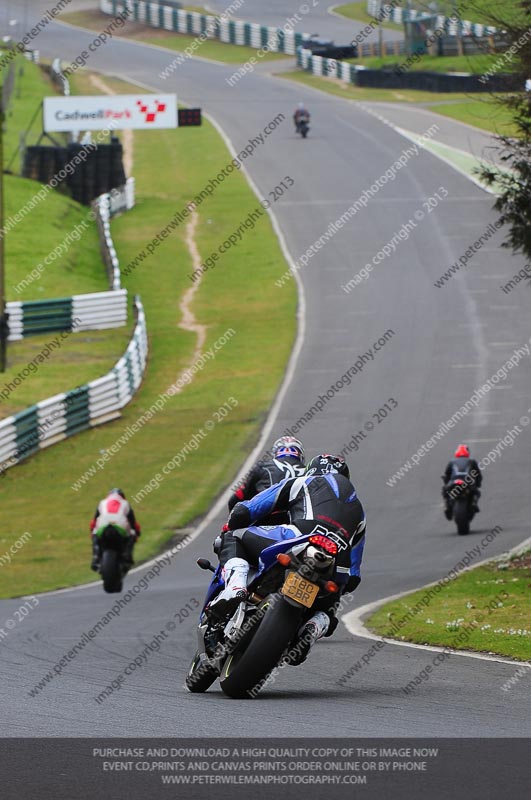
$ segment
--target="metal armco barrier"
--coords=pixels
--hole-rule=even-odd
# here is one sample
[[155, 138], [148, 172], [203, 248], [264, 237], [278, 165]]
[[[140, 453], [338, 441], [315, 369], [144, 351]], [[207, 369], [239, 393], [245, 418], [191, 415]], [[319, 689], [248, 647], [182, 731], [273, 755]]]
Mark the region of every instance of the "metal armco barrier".
[[137, 320], [134, 332], [124, 355], [108, 374], [74, 390], [54, 396], [5, 419], [0, 422], [0, 474], [40, 450], [64, 440], [74, 434], [119, 417], [121, 409], [130, 402], [142, 382], [146, 366], [148, 351], [148, 343], [146, 321], [142, 302], [136, 297]]
[[99, 234], [102, 258], [105, 264], [109, 280], [109, 287], [114, 290], [120, 290], [121, 284], [119, 262], [110, 231], [110, 219], [117, 214], [135, 207], [135, 178], [129, 178], [123, 187], [102, 195], [93, 202], [93, 209], [95, 213]]
[[9, 332], [8, 341], [18, 341], [28, 336], [55, 332], [74, 332], [121, 327], [127, 323], [127, 290], [77, 295], [67, 298], [25, 302], [15, 301], [7, 303], [7, 311], [9, 315]]
[[204, 15], [197, 12], [188, 12], [160, 2], [145, 2], [141, 0], [100, 0], [100, 11], [115, 16], [121, 12], [128, 11], [130, 20], [154, 27], [178, 33], [198, 36], [206, 33], [209, 38], [240, 46], [248, 46], [259, 49], [267, 45], [269, 51], [295, 55], [298, 47], [308, 34], [300, 33], [238, 20], [223, 20], [211, 15]]

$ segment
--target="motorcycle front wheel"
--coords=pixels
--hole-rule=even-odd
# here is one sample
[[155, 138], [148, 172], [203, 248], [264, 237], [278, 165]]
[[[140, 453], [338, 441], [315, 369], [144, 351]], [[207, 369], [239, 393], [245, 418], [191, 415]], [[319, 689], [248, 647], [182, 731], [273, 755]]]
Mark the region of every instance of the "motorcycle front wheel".
[[207, 691], [218, 676], [217, 671], [201, 661], [201, 652], [197, 651], [191, 663], [185, 682], [187, 689], [193, 693], [201, 693]]

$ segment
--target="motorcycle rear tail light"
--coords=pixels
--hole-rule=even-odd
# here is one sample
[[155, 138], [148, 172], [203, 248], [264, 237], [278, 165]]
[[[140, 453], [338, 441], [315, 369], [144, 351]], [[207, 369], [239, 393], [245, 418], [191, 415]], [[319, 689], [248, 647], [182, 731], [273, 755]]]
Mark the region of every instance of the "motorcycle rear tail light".
[[336, 543], [327, 537], [318, 533], [317, 535], [312, 535], [309, 540], [310, 543], [321, 548], [326, 552], [332, 555], [336, 555], [338, 550]]

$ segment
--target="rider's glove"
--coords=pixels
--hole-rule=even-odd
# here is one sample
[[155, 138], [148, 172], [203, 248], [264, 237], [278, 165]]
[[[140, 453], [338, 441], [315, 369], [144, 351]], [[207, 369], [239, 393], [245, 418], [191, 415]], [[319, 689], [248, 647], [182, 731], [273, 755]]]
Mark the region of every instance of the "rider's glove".
[[346, 584], [344, 594], [349, 593], [355, 591], [362, 579], [358, 576], [352, 575], [354, 576], [350, 576]]
[[229, 530], [235, 530], [248, 527], [251, 522], [251, 517], [249, 509], [242, 503], [238, 503], [233, 509], [229, 517], [228, 524]]

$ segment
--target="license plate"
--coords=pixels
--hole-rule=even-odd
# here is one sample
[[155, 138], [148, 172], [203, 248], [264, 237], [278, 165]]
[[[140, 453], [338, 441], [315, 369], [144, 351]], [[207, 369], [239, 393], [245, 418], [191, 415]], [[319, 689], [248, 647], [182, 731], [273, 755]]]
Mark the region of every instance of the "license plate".
[[296, 601], [302, 605], [309, 608], [311, 607], [319, 591], [319, 586], [308, 581], [295, 572], [289, 572], [281, 589], [281, 593], [287, 597]]

